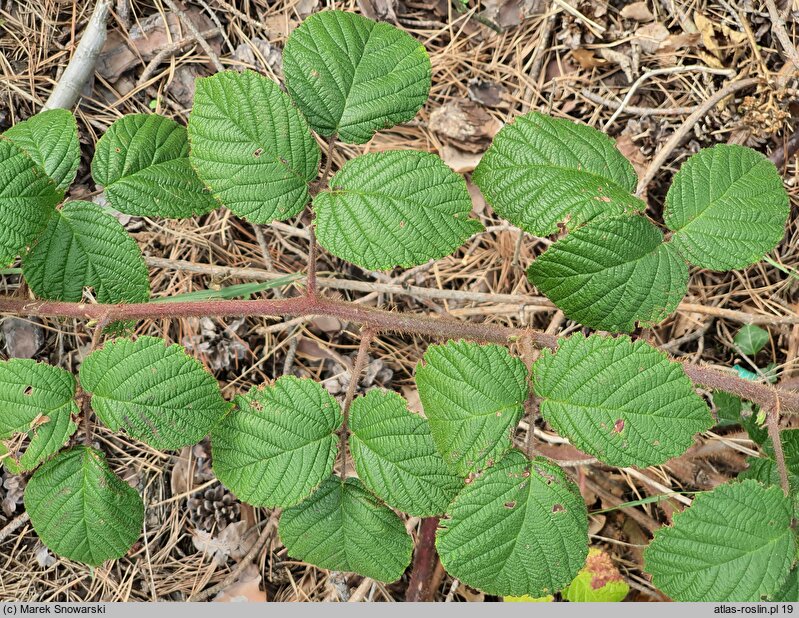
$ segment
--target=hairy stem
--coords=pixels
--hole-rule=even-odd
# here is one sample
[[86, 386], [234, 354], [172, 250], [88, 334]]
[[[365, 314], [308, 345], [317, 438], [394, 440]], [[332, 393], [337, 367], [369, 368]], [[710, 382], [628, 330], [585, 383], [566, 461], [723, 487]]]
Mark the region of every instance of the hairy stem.
[[435, 590], [431, 589], [431, 584], [438, 560], [435, 544], [436, 532], [439, 521], [439, 517], [428, 517], [421, 520], [418, 540], [415, 549], [410, 579], [405, 598], [405, 602], [431, 602]]
[[[439, 339], [463, 339], [504, 344], [517, 341], [526, 335], [535, 347], [555, 349], [558, 339], [555, 335], [530, 329], [516, 328], [499, 324], [469, 322], [404, 312], [388, 311], [347, 302], [317, 297], [304, 296], [286, 299], [184, 301], [171, 303], [144, 303], [111, 305], [41, 301], [0, 297], [0, 313], [31, 316], [62, 318], [125, 320], [168, 319], [211, 316], [226, 317], [258, 316], [285, 317], [305, 317], [320, 316], [333, 317], [377, 330], [419, 335]], [[768, 409], [774, 409], [778, 406], [782, 413], [799, 414], [799, 393], [739, 378], [732, 372], [725, 372], [705, 366], [683, 364], [686, 373], [693, 382], [712, 389], [724, 390]]]
[[769, 410], [767, 418], [767, 426], [768, 434], [772, 442], [775, 458], [775, 462], [778, 472], [781, 486], [786, 496], [790, 495], [790, 487], [785, 456], [781, 440], [781, 436], [779, 424], [779, 408]]
[[324, 170], [319, 183], [320, 188], [323, 188], [329, 177], [332, 169], [332, 165], [333, 155], [335, 151], [336, 139], [337, 136], [334, 134], [329, 137], [327, 145], [326, 161]]
[[348, 431], [349, 411], [357, 389], [359, 378], [365, 366], [368, 356], [368, 351], [372, 341], [376, 333], [374, 329], [367, 327], [362, 331], [360, 344], [358, 350], [350, 375], [350, 380], [345, 397], [343, 408], [343, 421], [340, 433], [340, 450], [342, 461], [340, 474], [342, 479], [346, 479], [346, 467], [347, 459], [346, 454]]
[[[91, 446], [93, 437], [92, 410], [90, 404], [91, 396], [81, 388], [79, 394], [81, 401], [81, 409], [83, 424], [83, 432], [84, 434], [83, 441], [86, 446]], [[91, 340], [89, 351], [87, 355], [92, 353], [98, 346], [104, 330], [109, 323], [108, 317], [104, 317], [99, 320], [94, 329]]]
[[308, 227], [309, 237], [308, 263], [307, 266], [306, 292], [309, 297], [316, 297], [318, 289], [316, 273], [317, 251], [317, 243], [315, 235], [315, 230], [313, 224]]

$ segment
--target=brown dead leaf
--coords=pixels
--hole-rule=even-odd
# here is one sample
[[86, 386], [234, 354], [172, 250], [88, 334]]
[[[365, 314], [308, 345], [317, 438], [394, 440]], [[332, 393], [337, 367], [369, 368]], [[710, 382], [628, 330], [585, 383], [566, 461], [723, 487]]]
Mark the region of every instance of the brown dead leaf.
[[291, 17], [288, 12], [280, 12], [280, 13], [269, 15], [263, 18], [263, 22], [267, 31], [283, 39], [287, 38], [290, 33], [299, 25], [299, 22]]
[[641, 151], [638, 145], [634, 143], [630, 135], [625, 133], [620, 136], [616, 142], [617, 149], [631, 162], [639, 178], [643, 176], [648, 166], [649, 162], [647, 158]]
[[267, 602], [266, 592], [260, 589], [261, 579], [261, 575], [258, 569], [254, 564], [250, 564], [244, 569], [235, 582], [220, 592], [213, 600], [215, 602]]
[[745, 32], [738, 31], [731, 28], [725, 24], [721, 24], [721, 29], [722, 33], [731, 43], [735, 45], [739, 45], [747, 40], [747, 36]]
[[357, 0], [358, 7], [364, 15], [373, 20], [384, 21], [397, 25], [398, 23], [396, 13], [397, 0]]
[[693, 312], [688, 313], [680, 312], [677, 315], [672, 334], [672, 339], [676, 339], [690, 332], [700, 329], [703, 326], [704, 316], [701, 314]]
[[590, 50], [582, 48], [578, 48], [571, 51], [572, 55], [582, 68], [589, 70], [594, 68], [603, 66], [608, 64], [608, 60], [597, 56]]
[[657, 51], [660, 47], [669, 37], [669, 31], [661, 22], [654, 22], [636, 29], [634, 36], [636, 41], [644, 52], [649, 54]]
[[302, 337], [297, 347], [297, 352], [314, 360], [328, 359], [333, 361], [350, 370], [352, 365], [352, 361], [326, 346], [324, 346], [320, 343], [306, 337]]
[[639, 1], [628, 4], [621, 9], [620, 14], [622, 18], [629, 19], [640, 22], [646, 22], [654, 20], [655, 17], [648, 7], [648, 3], [644, 1]]
[[6, 354], [13, 358], [33, 358], [41, 348], [45, 340], [44, 331], [41, 326], [41, 321], [37, 319], [25, 319], [13, 317], [3, 319], [1, 330], [5, 343]]
[[192, 533], [192, 542], [197, 550], [209, 556], [220, 565], [224, 564], [228, 558], [239, 560], [245, 556], [257, 539], [257, 531], [254, 527], [248, 531], [246, 521], [238, 521], [227, 526], [221, 531], [217, 533], [208, 532], [197, 529]]
[[339, 333], [343, 328], [344, 324], [336, 318], [327, 316], [318, 316], [309, 321], [308, 325], [312, 329], [326, 333]]
[[490, 108], [505, 107], [507, 106], [506, 98], [509, 94], [507, 88], [498, 82], [473, 79], [469, 81], [468, 94], [471, 100]]
[[605, 525], [607, 518], [606, 514], [595, 514], [589, 516], [589, 527], [588, 531], [589, 535], [593, 535], [598, 534], [602, 530]]
[[472, 203], [472, 213], [476, 215], [480, 215], [484, 213], [487, 205], [484, 197], [478, 187], [468, 180], [467, 181], [467, 189], [470, 195]]
[[702, 43], [705, 49], [716, 58], [717, 61], [721, 59], [721, 53], [718, 42], [715, 36], [714, 24], [697, 10], [694, 14], [694, 21], [700, 34]]
[[187, 446], [182, 449], [173, 466], [170, 478], [170, 484], [172, 495], [177, 496], [187, 493], [192, 487], [193, 483], [192, 474], [190, 468], [190, 464], [193, 459], [190, 455], [192, 447]]
[[430, 129], [440, 136], [451, 145], [465, 152], [478, 153], [485, 151], [491, 141], [503, 124], [489, 114], [483, 107], [471, 101], [452, 101], [440, 106], [431, 113], [428, 125]]
[[402, 386], [401, 391], [403, 396], [407, 402], [408, 409], [416, 413], [423, 413], [423, 410], [420, 398], [417, 389], [409, 386]]
[[500, 30], [505, 30], [519, 25], [525, 20], [535, 15], [540, 14], [547, 10], [548, 0], [485, 0], [482, 2], [483, 10], [480, 14], [482, 18], [491, 22], [497, 26]]
[[458, 173], [465, 173], [473, 171], [479, 163], [482, 157], [482, 153], [473, 153], [465, 152], [459, 149], [449, 145], [444, 145], [439, 153], [443, 161], [454, 171]]
[[[113, 84], [125, 71], [150, 60], [165, 47], [187, 36], [188, 32], [185, 26], [174, 13], [168, 12], [165, 19], [160, 13], [156, 13], [140, 21], [131, 28], [128, 37], [117, 30], [110, 32], [96, 65], [97, 72]], [[185, 9], [185, 13], [200, 32], [214, 28], [214, 23], [197, 8]], [[216, 53], [221, 51], [221, 39], [219, 35], [207, 40]]]
[[318, 8], [319, 0], [297, 0], [293, 7], [300, 17], [304, 19]]
[[699, 43], [701, 36], [699, 33], [681, 33], [669, 35], [665, 41], [661, 43], [659, 50], [659, 59], [662, 64], [666, 66], [676, 66], [678, 62], [684, 54], [680, 50], [695, 48]]
[[632, 57], [629, 56], [621, 52], [608, 48], [601, 48], [599, 52], [603, 58], [610, 62], [618, 65], [622, 69], [629, 83], [634, 81], [636, 71]]

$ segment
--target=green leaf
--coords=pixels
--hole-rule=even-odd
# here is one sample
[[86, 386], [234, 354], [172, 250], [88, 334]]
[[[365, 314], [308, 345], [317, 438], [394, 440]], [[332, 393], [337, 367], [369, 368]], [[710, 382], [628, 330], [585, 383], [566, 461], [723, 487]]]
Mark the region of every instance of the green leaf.
[[119, 338], [110, 341], [87, 357], [80, 368], [79, 375], [82, 388], [91, 394], [91, 404], [101, 421], [113, 430], [124, 429], [131, 436], [161, 450], [172, 450], [197, 443], [214, 428], [229, 409], [229, 405], [223, 399], [216, 381], [197, 360], [189, 356], [183, 347], [175, 344], [169, 345], [162, 339], [151, 337], [140, 337], [135, 340]]
[[[780, 479], [778, 471], [772, 442], [769, 437], [762, 445], [763, 453], [761, 457], [747, 457], [748, 468], [741, 472], [738, 477], [739, 480], [754, 479], [767, 486], [780, 486]], [[799, 491], [799, 429], [781, 429], [780, 434], [790, 487], [794, 492]]]
[[81, 301], [84, 287], [93, 287], [99, 303], [144, 302], [149, 298], [149, 274], [138, 245], [116, 218], [92, 203], [80, 201], [67, 203], [52, 215], [45, 229], [23, 260], [23, 271], [27, 282], [36, 295], [46, 299], [76, 302]]
[[[15, 473], [31, 470], [64, 446], [77, 427], [72, 418], [78, 414], [78, 408], [74, 400], [76, 385], [73, 375], [63, 369], [29, 359], [13, 359], [0, 362], [0, 440], [7, 440], [6, 445], [11, 455], [1, 461], [6, 468]], [[20, 443], [20, 436], [28, 438], [29, 442], [21, 449], [17, 448]]]
[[446, 462], [464, 476], [490, 466], [511, 448], [512, 433], [524, 412], [524, 405], [528, 392], [525, 367], [521, 360], [511, 356], [506, 348], [496, 345], [484, 345], [463, 341], [449, 341], [446, 345], [430, 345], [416, 371], [416, 381], [421, 401], [430, 424], [434, 443]]
[[754, 356], [769, 342], [769, 332], [761, 327], [754, 325], [744, 325], [734, 337], [734, 342], [742, 354]]
[[703, 268], [722, 271], [745, 267], [758, 261], [778, 244], [784, 235], [789, 209], [788, 196], [775, 165], [759, 152], [737, 145], [720, 144], [700, 151], [685, 162], [675, 176], [666, 198], [664, 221], [674, 233], [671, 243], [690, 263]]
[[567, 224], [570, 229], [598, 215], [619, 214], [630, 211], [644, 211], [646, 204], [632, 195], [636, 188], [637, 178], [633, 167], [615, 147], [614, 142], [598, 130], [563, 119], [552, 118], [534, 111], [519, 117], [499, 131], [474, 173], [473, 179], [497, 214], [531, 234], [546, 236], [557, 232], [560, 224]]
[[469, 237], [483, 229], [482, 223], [469, 218], [472, 203], [464, 180], [435, 155], [418, 151], [407, 150], [367, 154], [348, 161], [330, 181], [330, 189], [317, 194], [313, 203], [316, 219], [317, 236], [320, 244], [333, 254], [366, 269], [388, 269], [398, 266], [409, 267], [449, 255], [464, 243]]
[[104, 187], [107, 198], [115, 209], [126, 214], [151, 217], [184, 218], [208, 212], [219, 206], [192, 169], [188, 157], [189, 149], [186, 129], [173, 120], [154, 114], [129, 114], [114, 122], [98, 142], [92, 162], [92, 175], [95, 181]]
[[219, 480], [243, 501], [256, 506], [281, 507], [291, 506], [303, 500], [331, 474], [337, 451], [338, 438], [335, 433], [342, 423], [342, 414], [338, 403], [322, 386], [313, 380], [284, 376], [275, 381], [273, 386], [253, 388], [245, 395], [237, 397], [235, 401], [237, 408], [212, 431], [213, 469]]
[[687, 292], [688, 270], [686, 263], [668, 244], [664, 244], [662, 233], [647, 219], [637, 216], [621, 216], [595, 219], [556, 242], [532, 263], [528, 270], [529, 280], [571, 319], [593, 328], [615, 332], [630, 332], [640, 323], [644, 328], [659, 323], [673, 312]]
[[613, 466], [648, 466], [660, 464], [682, 453], [692, 445], [694, 435], [710, 428], [714, 422], [706, 404], [696, 393], [681, 364], [670, 360], [665, 354], [641, 340], [633, 342], [627, 337], [612, 337], [576, 334], [560, 341], [557, 351], [544, 350], [533, 368], [534, 390], [542, 399], [540, 406], [542, 416], [558, 433], [569, 438], [575, 447]]
[[753, 410], [753, 405], [749, 402], [744, 402], [736, 396], [723, 391], [713, 391], [712, 398], [715, 408], [719, 426], [734, 425], [739, 425], [746, 430], [752, 440], [761, 445], [765, 442], [768, 436], [767, 429], [758, 424], [757, 417], [757, 406]]
[[467, 584], [490, 594], [541, 597], [559, 590], [569, 583], [584, 564], [588, 549], [588, 523], [586, 507], [577, 487], [558, 466], [546, 458], [538, 457], [530, 461], [521, 452], [514, 450], [461, 490], [449, 509], [447, 518], [442, 519], [437, 537], [437, 547], [443, 564], [449, 574]]
[[63, 194], [39, 166], [12, 142], [6, 139], [0, 139], [0, 267], [8, 266], [38, 235], [44, 228], [56, 205], [63, 198]]
[[102, 453], [92, 448], [80, 446], [61, 453], [46, 463], [34, 473], [25, 490], [24, 503], [34, 529], [46, 546], [59, 555], [94, 566], [99, 566], [106, 560], [119, 558], [125, 555], [138, 538], [143, 524], [144, 506], [139, 494], [110, 470]]
[[22, 150], [54, 181], [58, 190], [66, 191], [74, 180], [80, 160], [80, 147], [76, 119], [68, 109], [53, 109], [41, 112], [11, 127], [4, 133], [4, 137], [11, 141]]
[[775, 602], [790, 602], [795, 603], [799, 602], [799, 566], [795, 566], [790, 572], [788, 577], [780, 590], [768, 599]]
[[251, 71], [227, 71], [196, 80], [196, 94], [188, 125], [191, 164], [218, 200], [236, 214], [254, 223], [266, 224], [276, 219], [285, 220], [299, 213], [309, 200], [308, 183], [317, 176], [320, 150], [304, 118], [293, 106], [290, 98], [272, 81]]
[[288, 37], [283, 54], [283, 68], [288, 91], [315, 131], [324, 136], [335, 134], [344, 142], [365, 143], [377, 131], [412, 119], [427, 100], [431, 83], [431, 64], [424, 46], [407, 33], [385, 22], [376, 22], [356, 14], [340, 11], [325, 11], [310, 16]]
[[425, 517], [443, 513], [455, 495], [463, 486], [463, 482], [443, 461], [435, 448], [428, 422], [420, 416], [409, 411], [405, 400], [397, 393], [372, 390], [365, 395], [354, 400], [350, 412], [350, 447], [357, 475], [368, 488], [392, 507], [411, 515]]
[[393, 582], [400, 578], [411, 561], [412, 541], [399, 517], [367, 491], [358, 479], [348, 478], [345, 482], [336, 477], [330, 477], [304, 502], [283, 511], [279, 526], [279, 535], [290, 556], [324, 569], [352, 572], [383, 582]]
[[724, 391], [713, 391], [712, 395], [712, 399], [719, 425], [742, 424], [742, 413], [743, 403], [740, 398]]
[[646, 571], [653, 575], [653, 583], [675, 601], [706, 602], [756, 602], [779, 590], [796, 558], [796, 545], [791, 525], [791, 503], [777, 487], [766, 488], [753, 480], [738, 483], [729, 483], [697, 496], [691, 507], [674, 517], [672, 526], [658, 529], [644, 555]]
[[269, 281], [237, 284], [221, 287], [217, 289], [211, 289], [199, 290], [155, 298], [149, 301], [155, 303], [167, 303], [216, 299], [248, 298], [252, 295], [268, 289], [285, 286], [305, 276], [301, 273], [292, 273]]
[[571, 583], [562, 592], [563, 598], [570, 602], [622, 602], [627, 595], [630, 589], [609, 555], [601, 549], [590, 548], [588, 554], [585, 565]]

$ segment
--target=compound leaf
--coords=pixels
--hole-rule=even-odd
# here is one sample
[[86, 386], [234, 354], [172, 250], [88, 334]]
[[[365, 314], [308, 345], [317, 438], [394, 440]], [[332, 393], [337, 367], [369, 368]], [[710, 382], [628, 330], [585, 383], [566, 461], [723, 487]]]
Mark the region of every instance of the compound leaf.
[[577, 334], [560, 341], [557, 351], [544, 350], [533, 368], [534, 390], [542, 399], [540, 408], [543, 418], [557, 431], [568, 438], [578, 448], [613, 466], [648, 466], [660, 464], [683, 453], [693, 442], [693, 435], [711, 428], [713, 420], [707, 405], [696, 393], [682, 366], [643, 341], [632, 341], [627, 337], [585, 336]]
[[54, 183], [38, 165], [18, 147], [8, 139], [0, 139], [0, 267], [8, 266], [37, 236], [45, 226], [55, 207], [63, 197], [63, 192], [58, 190]]
[[491, 465], [510, 449], [512, 432], [523, 414], [528, 391], [524, 364], [518, 358], [512, 357], [506, 348], [496, 345], [484, 345], [463, 341], [451, 341], [446, 344], [429, 346], [416, 371], [416, 381], [421, 401], [430, 424], [434, 443], [446, 462], [464, 476]]
[[412, 119], [427, 100], [431, 82], [431, 64], [424, 46], [408, 34], [385, 22], [376, 22], [356, 14], [342, 11], [325, 11], [310, 16], [288, 37], [283, 54], [283, 66], [287, 89], [315, 131], [324, 136], [335, 134], [344, 142], [365, 143], [377, 131]]
[[[40, 463], [62, 448], [77, 428], [72, 418], [78, 414], [78, 408], [74, 400], [76, 383], [72, 374], [60, 368], [28, 359], [13, 359], [0, 362], [0, 440], [4, 440], [10, 455], [1, 461], [4, 466], [14, 473], [32, 470]], [[23, 438], [30, 440], [23, 446]]]
[[584, 565], [588, 549], [588, 525], [587, 510], [578, 488], [557, 465], [542, 456], [529, 461], [521, 452], [514, 450], [462, 489], [449, 508], [447, 517], [441, 520], [436, 543], [442, 562], [448, 573], [469, 585], [490, 594], [540, 597], [556, 592], [569, 583]]
[[352, 572], [383, 582], [393, 582], [400, 578], [411, 561], [412, 541], [399, 517], [367, 491], [359, 479], [349, 478], [344, 481], [336, 477], [329, 477], [308, 499], [283, 511], [279, 526], [279, 535], [290, 556], [325, 569]]
[[341, 410], [335, 399], [318, 383], [312, 380], [285, 376], [275, 381], [273, 386], [253, 388], [245, 395], [237, 397], [235, 401], [237, 408], [212, 431], [213, 470], [221, 482], [230, 489], [243, 501], [256, 506], [281, 507], [291, 506], [303, 500], [331, 474], [337, 450], [338, 439], [334, 432], [340, 427], [342, 420]]
[[761, 327], [754, 325], [744, 325], [734, 337], [734, 342], [742, 354], [754, 356], [769, 342], [769, 332]]
[[562, 310], [566, 316], [589, 327], [614, 332], [631, 332], [637, 325], [650, 326], [659, 323], [675, 310], [687, 291], [688, 271], [686, 263], [668, 244], [664, 244], [662, 233], [650, 222], [641, 216], [620, 216], [594, 219], [556, 242], [531, 264], [528, 270], [529, 280]]
[[464, 179], [454, 172], [435, 154], [407, 150], [367, 154], [349, 161], [330, 181], [330, 189], [320, 193], [313, 199], [318, 240], [331, 253], [366, 269], [387, 269], [397, 266], [409, 267], [446, 256], [463, 244], [470, 236], [483, 229], [482, 223], [469, 218], [472, 204]]
[[544, 236], [557, 232], [559, 224], [567, 223], [570, 228], [601, 214], [621, 214], [628, 211], [643, 211], [647, 205], [631, 194], [636, 189], [637, 177], [631, 164], [615, 147], [614, 142], [598, 130], [563, 119], [551, 118], [535, 111], [517, 118], [499, 131], [474, 173], [473, 180], [499, 215], [529, 233]]
[[785, 581], [796, 558], [796, 545], [791, 525], [791, 502], [778, 487], [766, 487], [753, 480], [721, 485], [709, 492], [697, 495], [690, 507], [673, 518], [673, 525], [656, 530], [653, 541], [645, 551], [645, 568], [653, 577], [653, 584], [676, 601], [707, 602], [755, 602], [778, 591]]
[[123, 557], [139, 536], [143, 524], [144, 506], [139, 494], [112, 472], [101, 452], [89, 447], [79, 446], [63, 452], [47, 462], [34, 473], [25, 490], [24, 503], [34, 528], [45, 545], [59, 555], [94, 566], [100, 566], [105, 560]]
[[173, 218], [184, 218], [208, 212], [219, 206], [199, 179], [189, 163], [187, 129], [171, 119], [154, 114], [129, 114], [114, 122], [98, 142], [92, 162], [92, 176], [97, 183], [103, 186], [108, 200], [116, 210], [131, 215]]
[[75, 178], [80, 159], [80, 147], [76, 119], [68, 109], [51, 109], [37, 114], [11, 127], [4, 133], [4, 137], [10, 140], [28, 155], [54, 182], [58, 190], [65, 191], [71, 184]]
[[142, 302], [149, 298], [149, 274], [138, 245], [116, 218], [94, 203], [75, 201], [67, 203], [52, 215], [45, 229], [23, 259], [23, 272], [30, 287], [40, 298], [76, 302], [81, 301], [84, 287], [93, 287], [99, 303]]
[[742, 146], [722, 144], [700, 151], [685, 162], [675, 176], [667, 194], [663, 220], [674, 233], [671, 241], [677, 250], [694, 265], [720, 271], [742, 268], [758, 261], [778, 244], [784, 235], [789, 209], [789, 199], [775, 165], [759, 152]]
[[224, 71], [210, 77], [197, 79], [194, 106], [189, 119], [190, 159], [199, 176], [223, 204], [236, 214], [254, 223], [264, 224], [289, 218], [300, 212], [309, 199], [308, 184], [317, 174], [320, 152], [306, 121], [292, 104], [291, 100], [275, 82], [252, 71]]
[[151, 337], [140, 337], [135, 340], [120, 338], [109, 341], [100, 349], [89, 355], [80, 367], [79, 375], [82, 388], [91, 394], [91, 404], [101, 421], [114, 430], [125, 429], [129, 435], [157, 449], [170, 450], [196, 444], [217, 424], [229, 409], [213, 376], [205, 370], [201, 363], [187, 354], [184, 348], [176, 344], [168, 345], [162, 339]]
[[443, 513], [463, 484], [463, 480], [451, 471], [435, 449], [428, 421], [408, 410], [406, 401], [397, 393], [372, 390], [365, 395], [354, 400], [350, 412], [350, 447], [357, 475], [369, 489], [391, 506], [410, 515], [426, 517]]

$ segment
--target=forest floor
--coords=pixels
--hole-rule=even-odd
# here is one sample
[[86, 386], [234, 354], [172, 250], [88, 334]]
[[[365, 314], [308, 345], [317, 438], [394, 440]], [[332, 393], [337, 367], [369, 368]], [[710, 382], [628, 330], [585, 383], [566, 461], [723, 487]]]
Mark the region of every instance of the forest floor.
[[[434, 152], [467, 177], [501, 125], [531, 109], [586, 123], [610, 133], [641, 175], [654, 171], [647, 195], [652, 215], [659, 216], [671, 177], [688, 155], [719, 142], [755, 147], [777, 163], [794, 205], [786, 237], [766, 261], [747, 269], [720, 274], [693, 268], [688, 296], [675, 315], [641, 335], [683, 360], [768, 374], [785, 387], [799, 389], [799, 318], [799, 286], [799, 225], [796, 218], [799, 97], [796, 80], [799, 3], [778, 2], [776, 16], [760, 0], [481, 0], [187, 0], [181, 5], [214, 54], [209, 55], [165, 1], [115, 0], [106, 45], [77, 111], [83, 156], [72, 198], [99, 199], [88, 168], [98, 138], [121, 114], [155, 111], [185, 123], [191, 108], [194, 78], [214, 73], [214, 60], [231, 69], [251, 68], [281, 81], [281, 50], [288, 34], [309, 13], [333, 6], [393, 22], [425, 44], [434, 70], [430, 99], [414, 120], [378, 135], [364, 146], [343, 145], [334, 161], [334, 171], [346, 158], [364, 152], [411, 147]], [[185, 600], [222, 582], [222, 600], [403, 600], [408, 576], [390, 586], [292, 561], [275, 535], [249, 563], [237, 568], [271, 513], [240, 504], [212, 476], [207, 442], [179, 453], [162, 453], [98, 426], [95, 437], [115, 470], [143, 493], [147, 507], [144, 534], [127, 557], [95, 569], [54, 557], [39, 541], [28, 523], [0, 541], [0, 600]], [[579, 329], [532, 289], [523, 271], [550, 241], [521, 235], [497, 217], [470, 182], [475, 212], [488, 229], [449, 258], [408, 270], [365, 272], [322, 252], [318, 265], [325, 293], [368, 305], [532, 327], [561, 335]], [[685, 456], [647, 470], [610, 468], [590, 461], [538, 421], [539, 451], [565, 463], [583, 491], [591, 515], [591, 543], [609, 553], [632, 590], [627, 600], [663, 600], [642, 570], [642, 546], [691, 499], [683, 494], [659, 502], [618, 508], [620, 504], [666, 493], [708, 489], [737, 476], [757, 447], [738, 426], [719, 427], [702, 435]], [[215, 374], [227, 398], [288, 372], [321, 380], [332, 394], [343, 397], [358, 339], [357, 327], [331, 319], [202, 319], [140, 322], [136, 330], [183, 344]], [[222, 208], [196, 219], [169, 221], [122, 216], [122, 222], [140, 243], [151, 271], [153, 296], [161, 297], [253, 281], [266, 271], [291, 274], [306, 268], [308, 215], [257, 229]], [[40, 110], [59, 78], [84, 29], [94, 3], [57, 0], [0, 0], [0, 132]], [[75, 371], [89, 346], [92, 332], [80, 321], [6, 318], [0, 319], [0, 354], [37, 358]], [[412, 377], [428, 339], [384, 334], [377, 339], [358, 389], [385, 387], [398, 390], [419, 410]], [[0, 529], [23, 513], [22, 493], [26, 480], [3, 471], [0, 483]], [[746, 357], [733, 344], [733, 336], [752, 315], [770, 333], [769, 343], [754, 357]], [[496, 600], [459, 584], [438, 567], [430, 600], [466, 601]], [[28, 294], [19, 275], [0, 276], [0, 295]], [[677, 130], [686, 137], [655, 167], [652, 160]], [[748, 77], [758, 80], [709, 106], [711, 96]], [[254, 296], [297, 295], [290, 285], [256, 292]], [[415, 286], [457, 292], [446, 298], [428, 296]], [[416, 534], [418, 519], [407, 523]]]

